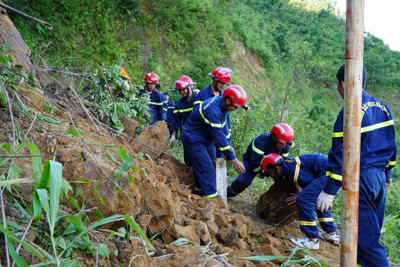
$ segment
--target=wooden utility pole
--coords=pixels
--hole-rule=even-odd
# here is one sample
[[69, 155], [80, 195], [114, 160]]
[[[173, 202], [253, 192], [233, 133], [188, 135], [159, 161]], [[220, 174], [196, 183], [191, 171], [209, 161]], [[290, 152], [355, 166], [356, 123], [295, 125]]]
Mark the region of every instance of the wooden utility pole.
[[345, 60], [345, 86], [344, 109], [343, 148], [343, 180], [342, 187], [343, 191], [342, 198], [342, 221], [341, 244], [341, 266], [346, 267], [357, 266], [358, 217], [360, 161], [361, 127], [361, 112], [363, 71], [364, 29], [364, 0], [347, 0], [346, 13], [346, 37]]

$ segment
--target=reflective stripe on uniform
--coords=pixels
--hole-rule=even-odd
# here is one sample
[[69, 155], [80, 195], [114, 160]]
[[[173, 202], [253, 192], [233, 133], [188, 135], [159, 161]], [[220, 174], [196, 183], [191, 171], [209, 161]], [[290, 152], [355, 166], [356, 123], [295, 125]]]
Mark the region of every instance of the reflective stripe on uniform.
[[163, 103], [151, 102], [150, 103], [150, 104], [157, 105], [163, 105]]
[[222, 151], [228, 150], [232, 147], [230, 146], [226, 146], [224, 147], [220, 147], [219, 150]]
[[303, 226], [316, 226], [316, 221], [299, 221], [299, 224]]
[[174, 113], [179, 113], [188, 112], [193, 110], [193, 107], [189, 107], [191, 108], [181, 109], [176, 109], [175, 108]]
[[204, 196], [203, 197], [208, 199], [211, 198], [215, 197], [219, 194], [217, 192], [215, 193], [210, 195]]
[[253, 172], [257, 173], [258, 172], [261, 170], [261, 167], [256, 167], [258, 168], [253, 169]]
[[321, 222], [333, 222], [333, 218], [331, 217], [329, 218], [318, 218], [318, 221]]
[[[394, 121], [392, 120], [388, 120], [390, 121], [387, 121], [375, 124], [370, 126], [362, 127], [361, 129], [361, 133], [369, 132], [378, 129], [383, 128], [389, 126], [394, 125]], [[343, 132], [334, 132], [333, 135], [334, 138], [341, 137], [343, 137]]]
[[396, 161], [389, 161], [389, 163], [385, 166], [387, 167], [391, 166], [395, 166], [396, 165]]
[[201, 103], [199, 109], [200, 114], [204, 121], [212, 127], [221, 128], [223, 128], [226, 122], [226, 121], [222, 124], [216, 124], [211, 122], [206, 118], [205, 117], [202, 110], [202, 104], [204, 103]]
[[252, 142], [252, 147], [253, 151], [257, 153], [257, 154], [264, 155], [264, 151], [263, 151], [255, 146], [255, 137]]
[[326, 174], [327, 177], [331, 177], [333, 179], [337, 180], [342, 181], [342, 175], [334, 174], [329, 171], [327, 171]]
[[300, 170], [301, 161], [300, 161], [299, 157], [296, 157], [295, 160], [297, 164], [296, 165], [294, 177], [294, 182], [297, 186], [298, 184], [298, 178]]

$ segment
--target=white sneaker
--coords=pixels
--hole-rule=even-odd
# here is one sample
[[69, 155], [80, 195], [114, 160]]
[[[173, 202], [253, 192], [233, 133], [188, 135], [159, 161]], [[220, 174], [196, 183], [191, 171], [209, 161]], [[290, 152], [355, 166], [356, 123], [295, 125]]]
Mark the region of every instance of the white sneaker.
[[338, 232], [336, 232], [332, 234], [330, 234], [326, 232], [322, 233], [320, 233], [319, 238], [320, 238], [329, 242], [333, 244], [338, 246], [340, 242], [339, 241], [339, 237], [337, 233]]
[[297, 245], [298, 246], [304, 248], [316, 250], [319, 249], [319, 241], [315, 242], [311, 241], [308, 237], [305, 237], [301, 238], [290, 238], [290, 241]]

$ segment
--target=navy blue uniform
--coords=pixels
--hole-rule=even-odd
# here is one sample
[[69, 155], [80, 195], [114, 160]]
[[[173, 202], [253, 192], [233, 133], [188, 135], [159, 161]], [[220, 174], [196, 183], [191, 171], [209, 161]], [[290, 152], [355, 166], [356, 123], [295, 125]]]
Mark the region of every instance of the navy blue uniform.
[[162, 113], [162, 119], [163, 121], [167, 121], [168, 104], [168, 101], [165, 95], [160, 91], [157, 92], [161, 95], [162, 108], [163, 106]]
[[[215, 96], [215, 95], [211, 88], [211, 83], [209, 86], [203, 89], [198, 93], [194, 102], [194, 108], [195, 108], [204, 101], [210, 98], [216, 97]], [[216, 148], [215, 144], [211, 144], [207, 149], [212, 159], [213, 160], [214, 160], [218, 157], [219, 158], [223, 156], [221, 152]], [[229, 131], [229, 135], [228, 138], [231, 138], [230, 118], [228, 114], [228, 117], [225, 131]], [[219, 96], [221, 96], [222, 92], [219, 92]]]
[[195, 99], [196, 99], [197, 93], [192, 92], [192, 97], [189, 99], [182, 97], [175, 103], [175, 107], [173, 111], [173, 119], [171, 127], [171, 132], [175, 131], [177, 132], [179, 128], [180, 129], [182, 134], [182, 128], [184, 125], [187, 119], [192, 112]]
[[336, 232], [336, 227], [333, 222], [332, 211], [322, 212], [316, 210], [316, 203], [318, 197], [327, 183], [326, 171], [327, 161], [327, 156], [323, 154], [312, 153], [301, 155], [295, 158], [285, 158], [282, 166], [284, 179], [292, 182], [303, 189], [296, 199], [299, 223], [302, 232], [305, 233], [308, 238], [318, 238], [319, 232], [317, 225], [316, 214], [322, 229], [328, 233]]
[[[367, 92], [363, 91], [361, 112], [362, 116], [361, 127], [360, 175], [359, 202], [358, 241], [358, 246], [357, 263], [364, 267], [373, 266], [389, 266], [385, 249], [380, 242], [380, 232], [383, 223], [385, 206], [386, 186], [386, 179], [391, 179], [391, 169], [396, 163], [397, 148], [396, 144], [394, 124], [392, 114], [389, 108], [379, 100], [367, 94]], [[323, 191], [334, 196], [342, 184], [343, 125], [343, 108], [339, 114], [334, 125], [334, 130], [332, 142], [332, 146], [329, 152], [326, 176], [328, 177], [328, 182]]]
[[[149, 108], [150, 106], [150, 111], [149, 111], [152, 117], [150, 124], [154, 124], [156, 121], [160, 121], [165, 120], [163, 113], [163, 98], [161, 94], [155, 90], [154, 89], [150, 95], [149, 94], [150, 101]], [[139, 93], [139, 97], [144, 94], [147, 94], [145, 90], [146, 89], [140, 89]], [[146, 120], [150, 121], [150, 120], [146, 118]]]
[[166, 120], [169, 130], [170, 134], [172, 133], [171, 126], [172, 128], [173, 120], [173, 114], [175, 105], [173, 101], [169, 100], [167, 102], [167, 107]]
[[284, 156], [282, 157], [287, 157], [289, 153], [290, 146], [288, 144], [282, 149], [277, 149], [273, 143], [272, 137], [270, 133], [265, 133], [253, 138], [253, 139], [248, 146], [246, 151], [243, 157], [243, 163], [246, 169], [245, 173], [239, 174], [233, 182], [228, 189], [229, 195], [235, 195], [239, 194], [247, 188], [252, 182], [255, 176], [261, 171], [260, 164], [262, 160], [264, 155], [267, 155], [271, 153], [275, 153]]
[[[194, 102], [194, 108], [196, 107], [204, 101], [210, 98], [211, 98], [215, 97], [215, 95], [211, 88], [211, 83], [209, 86], [203, 89], [197, 94], [195, 99]], [[219, 92], [219, 97], [221, 94], [221, 92]]]
[[194, 168], [195, 186], [198, 191], [202, 189], [203, 197], [210, 198], [217, 196], [217, 191], [215, 183], [215, 172], [212, 159], [207, 150], [207, 147], [214, 142], [220, 151], [225, 155], [228, 160], [232, 160], [236, 158], [230, 142], [227, 138], [228, 133], [225, 126], [227, 122], [228, 113], [223, 106], [223, 97], [219, 96], [206, 100], [197, 107], [193, 111], [186, 122], [181, 139], [184, 146], [184, 155], [187, 160], [187, 165]]

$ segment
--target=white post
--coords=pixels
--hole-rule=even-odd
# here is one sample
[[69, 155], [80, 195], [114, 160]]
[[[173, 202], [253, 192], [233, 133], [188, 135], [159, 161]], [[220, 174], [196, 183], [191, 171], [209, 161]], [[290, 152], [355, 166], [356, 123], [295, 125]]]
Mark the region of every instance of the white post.
[[217, 158], [216, 161], [216, 184], [218, 195], [219, 195], [225, 200], [227, 200], [227, 176], [226, 161], [222, 158]]

